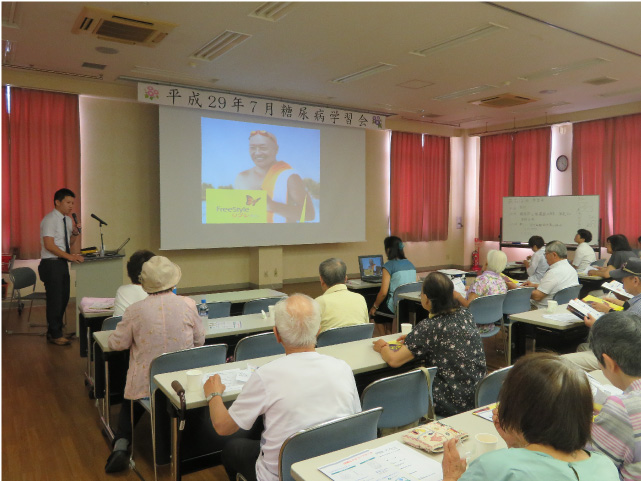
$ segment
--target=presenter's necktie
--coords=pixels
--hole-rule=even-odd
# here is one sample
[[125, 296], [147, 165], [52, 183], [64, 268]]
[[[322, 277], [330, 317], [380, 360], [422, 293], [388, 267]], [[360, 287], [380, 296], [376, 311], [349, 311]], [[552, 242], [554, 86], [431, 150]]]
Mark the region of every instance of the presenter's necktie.
[[64, 233], [65, 245], [65, 249], [66, 253], [70, 254], [70, 250], [68, 238], [68, 233], [66, 223], [66, 216], [63, 216]]

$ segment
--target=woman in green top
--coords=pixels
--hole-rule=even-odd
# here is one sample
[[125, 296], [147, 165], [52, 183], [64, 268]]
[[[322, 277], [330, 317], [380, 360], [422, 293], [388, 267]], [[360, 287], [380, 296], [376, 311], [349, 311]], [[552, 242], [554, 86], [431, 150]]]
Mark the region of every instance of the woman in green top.
[[461, 459], [456, 449], [456, 441], [452, 440], [446, 444], [443, 462], [444, 481], [467, 480], [517, 481], [524, 480], [583, 481], [619, 481], [617, 468], [605, 455], [587, 452], [584, 448], [590, 438], [593, 408], [593, 402], [590, 386], [584, 371], [573, 370], [572, 364], [555, 354], [539, 353], [523, 357], [517, 361], [506, 377], [499, 396], [499, 406], [494, 412], [494, 424], [498, 433], [505, 441], [509, 448], [486, 453], [471, 463], [469, 469], [465, 470], [466, 462]]

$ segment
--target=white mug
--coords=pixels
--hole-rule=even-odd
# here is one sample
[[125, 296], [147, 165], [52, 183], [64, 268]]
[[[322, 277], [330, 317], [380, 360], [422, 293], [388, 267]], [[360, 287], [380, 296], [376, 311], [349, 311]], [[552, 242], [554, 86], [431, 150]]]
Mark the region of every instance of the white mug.
[[547, 311], [549, 313], [553, 313], [557, 311], [558, 306], [558, 302], [553, 300], [548, 300]]
[[489, 452], [497, 448], [498, 439], [495, 435], [487, 433], [479, 433], [474, 436], [475, 440], [476, 448], [476, 456], [480, 456], [485, 453]]
[[274, 315], [274, 310], [275, 306], [274, 305], [270, 305], [269, 307], [268, 305], [269, 315], [270, 322], [274, 323], [275, 322]]
[[401, 332], [403, 335], [407, 335], [412, 329], [412, 324], [410, 323], [401, 323]]
[[203, 391], [203, 386], [202, 379], [203, 375], [202, 371], [195, 369], [193, 370], [189, 370], [186, 372], [187, 378], [187, 391], [192, 392]]

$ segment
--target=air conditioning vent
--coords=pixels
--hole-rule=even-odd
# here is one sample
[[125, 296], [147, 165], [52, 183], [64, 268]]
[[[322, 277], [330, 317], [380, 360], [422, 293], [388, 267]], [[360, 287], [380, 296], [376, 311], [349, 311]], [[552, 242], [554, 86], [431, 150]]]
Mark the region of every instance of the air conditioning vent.
[[488, 97], [470, 102], [469, 103], [476, 105], [497, 108], [502, 108], [513, 107], [537, 101], [541, 99], [530, 98], [512, 94], [503, 94], [489, 97]]
[[589, 80], [584, 81], [584, 83], [593, 85], [598, 86], [616, 82], [619, 80], [614, 78], [613, 78], [605, 76]]
[[176, 24], [126, 16], [119, 13], [91, 7], [84, 7], [80, 14], [77, 18], [72, 29], [72, 33], [87, 33], [100, 39], [135, 45], [142, 45], [152, 47], [156, 45], [161, 41], [175, 28]]

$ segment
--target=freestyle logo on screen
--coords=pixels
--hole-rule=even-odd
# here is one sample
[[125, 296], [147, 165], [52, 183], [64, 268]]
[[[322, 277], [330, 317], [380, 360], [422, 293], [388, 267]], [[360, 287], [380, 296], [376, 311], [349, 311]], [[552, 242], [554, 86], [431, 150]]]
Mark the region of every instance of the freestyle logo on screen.
[[267, 223], [266, 192], [261, 190], [206, 189], [206, 222], [209, 224], [218, 224]]

